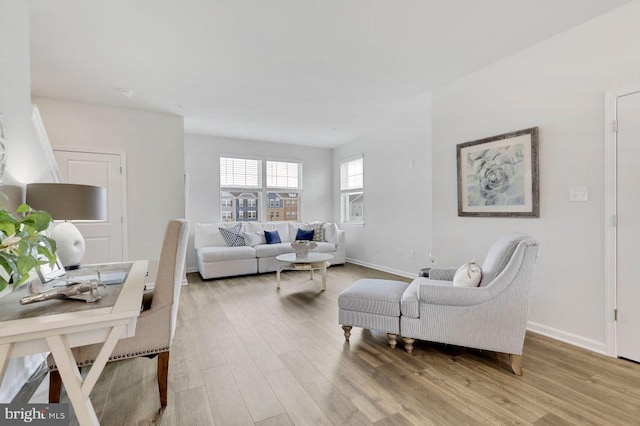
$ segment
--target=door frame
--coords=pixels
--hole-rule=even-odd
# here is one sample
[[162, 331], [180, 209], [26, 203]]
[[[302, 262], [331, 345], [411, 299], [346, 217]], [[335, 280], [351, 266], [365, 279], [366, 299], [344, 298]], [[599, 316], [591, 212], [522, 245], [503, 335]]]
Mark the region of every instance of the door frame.
[[616, 323], [615, 319], [617, 280], [617, 157], [617, 99], [622, 96], [629, 95], [640, 91], [640, 83], [605, 92], [605, 119], [604, 123], [605, 163], [605, 211], [604, 220], [605, 242], [605, 344], [606, 354], [613, 357], [618, 357], [617, 345]]
[[116, 155], [120, 157], [121, 171], [121, 188], [122, 224], [122, 248], [123, 260], [125, 261], [129, 259], [128, 252], [128, 218], [127, 195], [127, 171], [126, 152], [122, 151], [111, 151], [103, 149], [82, 147], [62, 146], [54, 145], [56, 146], [52, 146], [52, 150], [71, 152], [97, 154]]

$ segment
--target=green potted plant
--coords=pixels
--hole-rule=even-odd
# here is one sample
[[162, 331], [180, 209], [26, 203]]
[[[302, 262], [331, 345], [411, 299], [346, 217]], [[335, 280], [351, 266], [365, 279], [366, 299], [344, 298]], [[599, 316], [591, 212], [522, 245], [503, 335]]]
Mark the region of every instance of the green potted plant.
[[4, 208], [0, 208], [0, 268], [0, 291], [4, 290], [11, 282], [14, 288], [25, 282], [29, 277], [30, 272], [35, 269], [39, 269], [40, 265], [48, 263], [52, 266], [56, 263], [56, 243], [44, 233], [53, 221], [51, 215], [44, 211], [35, 211], [25, 204], [21, 204], [18, 208], [15, 215]]

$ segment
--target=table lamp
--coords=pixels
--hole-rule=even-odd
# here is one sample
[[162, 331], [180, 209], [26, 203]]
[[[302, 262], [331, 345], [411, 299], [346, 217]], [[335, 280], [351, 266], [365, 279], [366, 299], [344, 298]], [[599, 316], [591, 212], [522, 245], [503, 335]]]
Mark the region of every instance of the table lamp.
[[33, 183], [26, 186], [26, 203], [36, 210], [43, 210], [49, 212], [55, 221], [65, 221], [54, 226], [51, 237], [56, 241], [57, 249], [57, 254], [65, 269], [69, 270], [78, 268], [85, 252], [85, 241], [79, 230], [71, 221], [106, 221], [106, 188], [86, 185], [59, 183]]

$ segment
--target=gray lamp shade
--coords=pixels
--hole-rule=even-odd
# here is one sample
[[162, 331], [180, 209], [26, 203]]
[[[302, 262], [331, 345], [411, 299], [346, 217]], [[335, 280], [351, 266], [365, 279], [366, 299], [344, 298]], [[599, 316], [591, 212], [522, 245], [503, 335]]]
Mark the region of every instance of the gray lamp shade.
[[0, 202], [5, 209], [12, 213], [15, 213], [17, 208], [24, 202], [24, 188], [20, 186], [10, 185], [0, 185], [0, 190], [6, 197], [1, 197]]
[[54, 220], [106, 220], [107, 214], [107, 209], [106, 188], [86, 185], [59, 183], [34, 183], [27, 184], [26, 193], [26, 203], [32, 208], [36, 210], [43, 210], [49, 212]]

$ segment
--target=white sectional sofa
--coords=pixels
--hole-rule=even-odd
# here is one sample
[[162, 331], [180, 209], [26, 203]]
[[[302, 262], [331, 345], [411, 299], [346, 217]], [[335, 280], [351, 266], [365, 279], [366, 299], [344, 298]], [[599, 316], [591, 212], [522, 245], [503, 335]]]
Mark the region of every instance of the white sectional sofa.
[[[242, 229], [246, 242], [246, 246], [228, 247], [219, 231], [219, 227], [227, 228], [238, 224], [237, 223], [195, 223], [195, 245], [197, 257], [197, 268], [203, 279], [217, 278], [258, 273], [273, 272], [277, 269], [276, 255], [293, 252], [291, 243], [295, 238], [299, 229], [314, 229], [315, 241], [318, 245], [312, 252], [327, 253], [333, 255], [332, 265], [345, 264], [345, 232], [339, 229], [335, 223], [311, 224], [296, 222], [242, 222]], [[264, 234], [264, 230], [271, 231], [278, 231], [282, 243], [268, 244]]]

